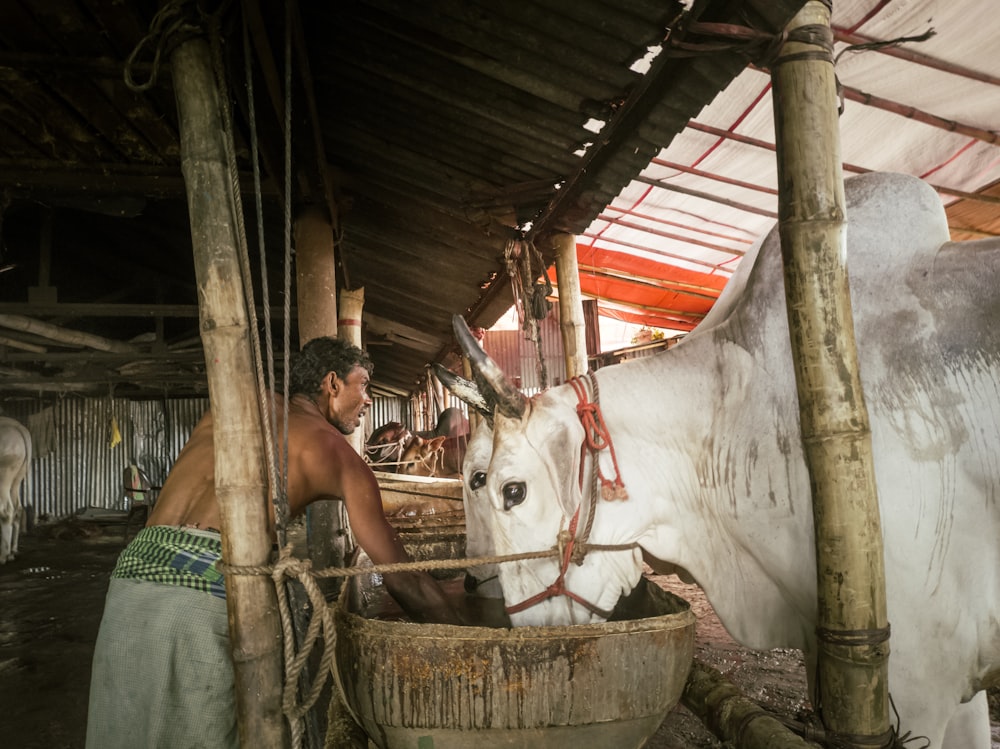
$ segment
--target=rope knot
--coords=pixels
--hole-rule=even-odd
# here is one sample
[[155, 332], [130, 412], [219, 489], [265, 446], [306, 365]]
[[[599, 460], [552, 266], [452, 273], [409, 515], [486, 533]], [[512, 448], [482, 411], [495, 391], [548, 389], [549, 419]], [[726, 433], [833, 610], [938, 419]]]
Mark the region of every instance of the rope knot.
[[567, 529], [563, 529], [559, 531], [557, 538], [557, 547], [560, 557], [561, 557], [567, 545], [573, 541], [573, 535], [571, 531]]
[[311, 578], [312, 564], [311, 559], [301, 559], [294, 556], [292, 552], [292, 544], [287, 544], [281, 551], [278, 559], [272, 567], [271, 577], [276, 583], [280, 583], [284, 577], [301, 580], [304, 584], [307, 578]]
[[[585, 433], [584, 443], [581, 447], [581, 455], [588, 449], [593, 453], [597, 476], [601, 484], [601, 499], [623, 501], [628, 499], [628, 494], [621, 476], [613, 443], [598, 402], [598, 394], [597, 379], [591, 374], [584, 376], [571, 378], [569, 382], [578, 398], [576, 409]], [[611, 480], [604, 475], [597, 459], [597, 453], [605, 448], [609, 450], [615, 475]], [[592, 401], [588, 397], [587, 389], [584, 377], [588, 377], [594, 391], [594, 397]], [[583, 460], [581, 458], [581, 487], [582, 483]]]

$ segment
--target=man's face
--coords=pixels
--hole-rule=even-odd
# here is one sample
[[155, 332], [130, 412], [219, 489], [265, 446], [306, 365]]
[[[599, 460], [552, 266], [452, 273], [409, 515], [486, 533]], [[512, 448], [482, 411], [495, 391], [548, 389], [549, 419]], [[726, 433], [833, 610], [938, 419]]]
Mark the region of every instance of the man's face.
[[368, 393], [368, 387], [370, 379], [368, 371], [360, 365], [355, 365], [344, 380], [331, 373], [334, 388], [330, 403], [328, 420], [333, 426], [346, 435], [353, 433], [359, 426], [363, 417], [372, 401]]

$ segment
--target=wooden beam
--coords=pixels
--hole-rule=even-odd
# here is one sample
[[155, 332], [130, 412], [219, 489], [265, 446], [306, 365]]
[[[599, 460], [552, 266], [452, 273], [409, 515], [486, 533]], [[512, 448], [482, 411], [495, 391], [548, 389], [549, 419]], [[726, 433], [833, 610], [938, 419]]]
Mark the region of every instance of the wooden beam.
[[[110, 318], [122, 317], [145, 318], [196, 318], [200, 315], [198, 305], [172, 304], [91, 303], [74, 303], [60, 302], [52, 303], [4, 302], [0, 304], [0, 314], [30, 314], [38, 316], [48, 316]], [[271, 317], [282, 318], [284, 314], [284, 307], [271, 305], [270, 310]], [[257, 306], [258, 315], [263, 313], [263, 306]], [[293, 317], [297, 314], [294, 306], [290, 311]]]
[[[705, 267], [712, 271], [727, 274], [733, 274], [733, 269], [725, 265], [705, 261], [640, 245], [633, 243], [585, 232], [581, 236], [589, 239], [623, 247], [644, 251], [654, 255], [687, 264], [693, 264]], [[733, 261], [725, 261], [728, 263]]]
[[[20, 159], [0, 158], [0, 185], [10, 188], [14, 197], [21, 191], [46, 191], [78, 195], [82, 192], [95, 196], [123, 194], [157, 198], [183, 198], [185, 188], [178, 166], [150, 167], [136, 167], [115, 163], [103, 163], [69, 167], [64, 164], [44, 159]], [[241, 175], [240, 182], [242, 194], [252, 195], [255, 189], [251, 175]], [[272, 181], [266, 179], [262, 185], [262, 193], [269, 198], [279, 195]]]
[[440, 338], [423, 332], [415, 328], [365, 312], [364, 321], [369, 331], [382, 335], [392, 336], [401, 343], [408, 340], [418, 348], [422, 346], [435, 347], [440, 346], [442, 342]]
[[603, 213], [598, 216], [598, 220], [603, 220], [616, 225], [650, 234], [668, 239], [672, 239], [687, 244], [701, 246], [715, 251], [740, 257], [745, 256], [745, 251], [736, 249], [688, 236], [676, 234], [657, 229], [649, 226], [623, 220]]
[[580, 263], [579, 268], [580, 275], [588, 275], [597, 278], [604, 278], [624, 281], [693, 297], [712, 302], [716, 301], [721, 291], [712, 288], [665, 279], [655, 278], [633, 274], [615, 269], [601, 268]]
[[[49, 350], [43, 346], [37, 345], [7, 336], [0, 335], [0, 345], [8, 346], [30, 352], [34, 354], [45, 353]], [[12, 361], [9, 353], [5, 353], [4, 358], [8, 361]], [[37, 357], [32, 357], [32, 359], [37, 360]]]
[[141, 351], [137, 346], [112, 340], [99, 336], [58, 326], [31, 318], [17, 315], [0, 314], [0, 327], [29, 333], [64, 344], [82, 346], [99, 350], [123, 353], [129, 353]]

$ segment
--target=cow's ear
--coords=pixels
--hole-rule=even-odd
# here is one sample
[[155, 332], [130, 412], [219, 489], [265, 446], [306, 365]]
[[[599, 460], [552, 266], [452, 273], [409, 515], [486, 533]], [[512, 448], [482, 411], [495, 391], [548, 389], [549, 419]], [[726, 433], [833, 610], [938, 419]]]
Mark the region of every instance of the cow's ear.
[[[553, 432], [547, 444], [549, 450], [546, 462], [551, 473], [550, 479], [556, 488], [557, 498], [563, 513], [567, 518], [572, 516], [580, 505], [582, 498], [579, 481], [581, 452], [580, 446], [583, 436], [570, 429], [560, 429]], [[568, 455], [571, 459], [567, 460]]]

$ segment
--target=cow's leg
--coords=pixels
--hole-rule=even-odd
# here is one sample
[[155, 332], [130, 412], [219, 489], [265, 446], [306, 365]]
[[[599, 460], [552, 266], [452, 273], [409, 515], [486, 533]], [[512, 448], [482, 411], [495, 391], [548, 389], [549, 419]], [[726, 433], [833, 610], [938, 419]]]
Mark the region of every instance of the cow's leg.
[[20, 480], [16, 480], [11, 492], [11, 538], [8, 559], [13, 560], [18, 552], [18, 546], [21, 527], [24, 520], [24, 511], [21, 499], [21, 491], [24, 481], [23, 476]]
[[946, 731], [942, 749], [990, 749], [991, 745], [990, 724], [986, 691], [980, 691], [969, 702], [960, 705], [949, 722]]
[[13, 560], [16, 556], [19, 550], [19, 538], [22, 525], [24, 521], [24, 510], [20, 502], [14, 502], [11, 523], [11, 537], [9, 555], [9, 560]]
[[12, 525], [14, 519], [13, 514], [13, 506], [10, 495], [8, 491], [4, 491], [0, 493], [0, 564], [6, 563], [12, 557], [11, 550]]

